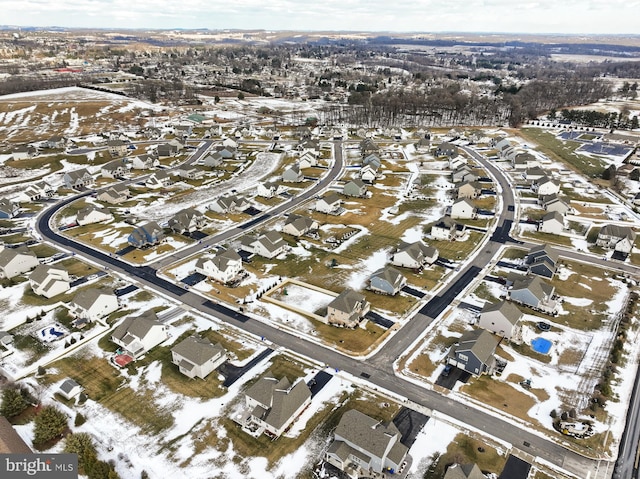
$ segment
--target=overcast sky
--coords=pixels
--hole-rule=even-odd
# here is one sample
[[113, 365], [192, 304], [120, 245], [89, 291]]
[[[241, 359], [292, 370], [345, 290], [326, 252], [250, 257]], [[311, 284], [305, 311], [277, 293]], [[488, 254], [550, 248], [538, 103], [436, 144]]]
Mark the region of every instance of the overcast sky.
[[628, 33], [640, 34], [640, 0], [398, 0], [176, 0], [170, 2], [163, 0], [0, 0], [0, 25], [118, 28], [180, 28], [298, 30], [429, 32], [455, 31], [464, 32], [578, 33]]

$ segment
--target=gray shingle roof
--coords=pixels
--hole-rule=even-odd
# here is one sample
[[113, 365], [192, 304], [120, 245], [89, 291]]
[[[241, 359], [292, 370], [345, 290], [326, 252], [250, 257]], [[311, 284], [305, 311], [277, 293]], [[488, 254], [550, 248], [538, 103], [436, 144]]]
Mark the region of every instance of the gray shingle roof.
[[171, 349], [171, 351], [186, 359], [188, 361], [196, 365], [202, 365], [211, 359], [219, 355], [227, 353], [219, 343], [213, 344], [207, 339], [196, 336], [191, 336], [186, 338]]
[[335, 309], [349, 314], [353, 312], [356, 306], [359, 302], [363, 304], [366, 300], [365, 296], [352, 290], [348, 288], [341, 292], [338, 296], [331, 301], [328, 306]]
[[[399, 442], [399, 431], [392, 422], [386, 425], [366, 415], [359, 411], [352, 409], [344, 413], [335, 431], [335, 435], [344, 438], [344, 440], [368, 452], [373, 456], [381, 458], [385, 456], [384, 455], [392, 438], [396, 435]], [[403, 446], [405, 455], [408, 449]]]
[[157, 319], [155, 312], [151, 310], [138, 317], [126, 317], [121, 324], [114, 329], [111, 336], [128, 344], [130, 342], [135, 339], [143, 339], [153, 327], [159, 325], [163, 325]]
[[481, 314], [492, 312], [496, 311], [501, 313], [511, 324], [515, 325], [522, 318], [523, 314], [513, 303], [506, 301], [502, 301], [498, 303], [489, 303], [484, 306], [481, 312]]
[[479, 360], [486, 364], [488, 364], [495, 351], [500, 341], [492, 334], [488, 331], [483, 329], [478, 329], [472, 331], [466, 332], [460, 337], [458, 346], [454, 347], [455, 352], [471, 351]]

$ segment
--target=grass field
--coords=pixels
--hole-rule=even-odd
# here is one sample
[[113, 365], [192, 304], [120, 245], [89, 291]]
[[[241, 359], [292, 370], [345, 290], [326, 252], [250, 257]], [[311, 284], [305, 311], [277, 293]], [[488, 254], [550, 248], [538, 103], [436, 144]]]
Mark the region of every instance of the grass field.
[[448, 466], [454, 463], [464, 464], [473, 463], [477, 464], [481, 471], [489, 473], [499, 474], [506, 463], [506, 457], [498, 452], [498, 449], [502, 449], [487, 442], [464, 434], [458, 434], [452, 443], [450, 443], [445, 453], [438, 457], [437, 463], [428, 469], [424, 476], [424, 479], [439, 479], [443, 477]]
[[595, 178], [600, 176], [605, 166], [603, 161], [575, 153], [575, 150], [582, 144], [577, 142], [564, 142], [553, 135], [537, 128], [523, 128], [515, 132], [526, 140], [530, 141], [538, 145], [540, 151], [547, 154], [552, 160], [561, 161], [572, 169], [589, 177]]

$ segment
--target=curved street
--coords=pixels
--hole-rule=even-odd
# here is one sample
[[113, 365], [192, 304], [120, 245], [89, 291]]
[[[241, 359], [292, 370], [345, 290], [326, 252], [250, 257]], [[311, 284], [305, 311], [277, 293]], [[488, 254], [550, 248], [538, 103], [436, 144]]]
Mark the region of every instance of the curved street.
[[[495, 230], [465, 267], [453, 277], [440, 293], [429, 301], [400, 329], [391, 333], [390, 337], [374, 355], [365, 360], [349, 357], [315, 342], [306, 340], [268, 323], [256, 320], [224, 305], [214, 303], [173, 283], [158, 277], [155, 269], [150, 266], [135, 266], [84, 245], [52, 231], [49, 225], [52, 216], [63, 207], [79, 197], [67, 199], [58, 203], [42, 213], [37, 222], [37, 229], [44, 238], [97, 264], [136, 279], [145, 286], [202, 313], [209, 315], [294, 352], [308, 357], [338, 370], [345, 371], [357, 377], [364, 373], [370, 375], [366, 382], [372, 389], [383, 389], [399, 395], [432, 411], [440, 417], [445, 416], [509, 443], [526, 454], [543, 459], [580, 477], [596, 477], [600, 462], [580, 455], [558, 444], [539, 433], [530, 431], [510, 418], [501, 419], [492, 414], [459, 403], [420, 384], [415, 383], [397, 374], [393, 365], [397, 358], [408, 351], [425, 330], [482, 271], [493, 259], [505, 242], [510, 241], [509, 234], [514, 218], [514, 210], [503, 205], [513, 205], [515, 199], [507, 178], [492, 164], [475, 151], [464, 148], [490, 172], [501, 188], [503, 206], [495, 223]], [[241, 225], [211, 237], [172, 256], [170, 262], [177, 261], [199, 251], [204, 247], [225, 241], [252, 228], [257, 225], [292, 208], [318, 194], [342, 174], [344, 167], [341, 141], [334, 144], [334, 163], [329, 173], [312, 187], [293, 199]], [[571, 256], [579, 260], [593, 262], [592, 256], [576, 254]], [[201, 148], [193, 155], [204, 154], [205, 149]], [[157, 265], [162, 266], [167, 260], [161, 260]]]

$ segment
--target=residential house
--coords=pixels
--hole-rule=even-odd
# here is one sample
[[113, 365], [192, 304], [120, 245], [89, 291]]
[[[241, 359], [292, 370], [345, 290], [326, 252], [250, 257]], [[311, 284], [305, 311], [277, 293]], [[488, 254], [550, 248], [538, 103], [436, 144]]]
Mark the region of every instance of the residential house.
[[172, 185], [173, 181], [170, 175], [164, 170], [160, 170], [153, 173], [147, 180], [145, 184], [148, 188], [155, 189], [163, 188]]
[[372, 184], [380, 175], [379, 171], [380, 167], [375, 166], [375, 164], [369, 164], [362, 167], [359, 172], [359, 175], [362, 180]]
[[75, 400], [82, 393], [83, 389], [76, 381], [71, 378], [66, 378], [60, 385], [58, 389], [58, 393], [62, 396], [68, 401]]
[[30, 145], [19, 145], [12, 150], [11, 155], [14, 160], [21, 160], [31, 158], [36, 156], [38, 152], [36, 148]]
[[66, 188], [69, 188], [79, 190], [83, 189], [93, 184], [94, 180], [91, 174], [87, 171], [86, 167], [81, 169], [66, 172], [63, 177], [63, 181]]
[[487, 479], [475, 462], [474, 464], [463, 464], [463, 465], [454, 463], [447, 468], [445, 475], [443, 479]]
[[636, 233], [631, 227], [608, 224], [601, 228], [596, 240], [596, 245], [622, 253], [629, 254], [632, 249], [636, 239]]
[[472, 182], [477, 181], [479, 177], [474, 173], [474, 169], [468, 165], [464, 164], [455, 170], [452, 174], [452, 180], [454, 183], [465, 182]]
[[417, 151], [427, 151], [430, 149], [431, 145], [431, 141], [430, 136], [428, 137], [422, 137], [415, 143], [415, 147]]
[[369, 165], [373, 166], [374, 168], [378, 169], [382, 166], [381, 160], [377, 154], [373, 153], [368, 155], [362, 160], [362, 167]]
[[232, 249], [228, 249], [218, 253], [213, 258], [207, 257], [201, 257], [196, 262], [195, 268], [197, 272], [206, 276], [218, 282], [225, 284], [230, 282], [238, 276], [242, 270], [242, 259], [238, 253]]
[[445, 216], [436, 222], [432, 227], [430, 233], [433, 238], [437, 240], [443, 240], [452, 241], [456, 239], [461, 238], [466, 234], [466, 226], [453, 221], [453, 219]]
[[179, 177], [190, 180], [201, 180], [204, 176], [204, 171], [201, 170], [194, 166], [185, 164], [178, 168], [176, 172]]
[[293, 422], [311, 402], [311, 392], [305, 382], [301, 380], [294, 383], [286, 377], [279, 379], [274, 377], [271, 371], [267, 371], [257, 382], [247, 389], [245, 396], [245, 405], [250, 412], [246, 425], [252, 424], [263, 430], [267, 434], [276, 438], [283, 434]]
[[0, 416], [0, 454], [25, 454], [30, 455], [34, 453], [30, 448], [16, 431], [10, 422], [4, 416]]
[[52, 298], [69, 290], [71, 282], [67, 271], [63, 267], [40, 264], [29, 274], [29, 282], [34, 294], [48, 298]]
[[19, 214], [20, 210], [20, 204], [16, 202], [13, 202], [3, 197], [0, 201], [0, 219], [10, 219], [15, 217]]
[[174, 128], [174, 132], [176, 137], [181, 138], [187, 138], [192, 135], [193, 132], [192, 125], [176, 125]]
[[132, 169], [139, 170], [147, 170], [159, 165], [158, 157], [154, 155], [146, 154], [130, 157], [130, 164]]
[[40, 181], [28, 186], [26, 190], [25, 190], [19, 195], [17, 199], [24, 202], [32, 202], [45, 200], [49, 199], [54, 196], [55, 190], [49, 184], [44, 181]]
[[223, 141], [223, 145], [216, 146], [216, 153], [218, 153], [223, 160], [231, 160], [236, 158], [237, 154], [237, 144], [232, 140], [228, 139], [228, 140]]
[[208, 205], [208, 209], [217, 213], [223, 214], [230, 213], [240, 212], [248, 208], [250, 205], [247, 200], [241, 197], [233, 195], [225, 196], [218, 198]]
[[289, 214], [282, 229], [282, 232], [297, 237], [303, 236], [311, 231], [317, 230], [319, 226], [318, 222], [308, 217], [295, 214]]
[[24, 245], [16, 248], [5, 248], [0, 251], [0, 278], [10, 279], [17, 276], [28, 272], [39, 265], [39, 261], [35, 254]]
[[528, 273], [552, 279], [556, 272], [559, 260], [559, 256], [557, 252], [544, 243], [531, 248], [525, 258], [525, 262], [528, 266]]
[[458, 169], [467, 164], [467, 160], [464, 156], [460, 155], [456, 155], [458, 156], [450, 157], [448, 161], [448, 165], [449, 169], [454, 171]]
[[59, 136], [52, 136], [42, 144], [42, 148], [60, 149], [65, 147], [67, 143], [67, 139], [65, 137]]
[[531, 185], [531, 189], [539, 195], [537, 196], [544, 196], [554, 194], [558, 194], [560, 191], [560, 185], [558, 181], [549, 178], [545, 176], [537, 180], [534, 180]]
[[259, 183], [257, 187], [257, 195], [264, 198], [272, 198], [276, 196], [281, 194], [286, 191], [286, 188], [274, 181], [269, 182]]
[[508, 298], [513, 301], [547, 313], [554, 313], [556, 310], [556, 302], [554, 299], [555, 288], [551, 285], [542, 280], [539, 276], [532, 276], [528, 275], [521, 278], [516, 279], [508, 292]]
[[122, 183], [118, 183], [120, 184], [115, 184], [102, 192], [97, 196], [97, 200], [105, 202], [109, 204], [119, 204], [128, 200], [130, 196], [130, 191], [128, 185]]
[[360, 143], [360, 147], [361, 153], [363, 158], [369, 155], [369, 154], [378, 152], [380, 149], [378, 145], [370, 138], [364, 138]]
[[168, 225], [171, 230], [179, 234], [192, 233], [202, 229], [206, 224], [206, 218], [204, 215], [194, 208], [186, 208], [177, 213], [168, 221]]
[[482, 188], [480, 184], [476, 182], [465, 181], [457, 187], [457, 199], [465, 198], [470, 199], [477, 198], [481, 193]]
[[408, 455], [408, 448], [400, 442], [401, 434], [393, 422], [385, 423], [370, 417], [356, 410], [352, 409], [343, 414], [334, 432], [334, 438], [325, 454], [325, 460], [330, 464], [346, 473], [351, 477], [380, 477], [391, 476], [400, 470]]
[[518, 331], [518, 324], [524, 315], [515, 304], [507, 301], [501, 301], [497, 303], [487, 303], [480, 312], [478, 326], [483, 329], [487, 330], [502, 337], [509, 339], [516, 338]]
[[287, 182], [302, 182], [304, 179], [304, 175], [301, 171], [298, 165], [292, 165], [286, 169], [282, 175], [282, 181]]
[[166, 158], [173, 157], [179, 154], [180, 150], [178, 146], [174, 144], [168, 143], [164, 143], [166, 144], [161, 144], [156, 147], [155, 154], [160, 158]]
[[533, 168], [539, 166], [539, 161], [535, 156], [528, 152], [520, 152], [513, 154], [506, 154], [506, 157], [512, 161], [512, 165], [514, 169], [519, 170], [525, 170]]
[[76, 324], [79, 325], [89, 322], [97, 321], [108, 316], [119, 308], [118, 299], [111, 289], [88, 288], [84, 290], [79, 291], [68, 305], [69, 312], [72, 317], [76, 318]]
[[111, 334], [111, 341], [120, 347], [127, 354], [135, 359], [140, 357], [153, 348], [168, 339], [169, 335], [167, 326], [158, 320], [155, 312], [152, 310], [137, 317], [127, 317], [115, 328]]
[[437, 148], [435, 152], [435, 157], [444, 156], [452, 157], [458, 155], [459, 151], [458, 147], [454, 144], [447, 142], [445, 142], [440, 144]]
[[127, 155], [128, 149], [128, 144], [123, 141], [119, 139], [116, 139], [107, 141], [107, 147], [109, 154], [113, 157], [122, 157]]
[[105, 164], [101, 166], [101, 177], [106, 178], [114, 178], [119, 179], [124, 177], [127, 171], [126, 165], [123, 160], [115, 160]]
[[447, 362], [453, 366], [467, 372], [476, 377], [486, 374], [490, 374], [495, 366], [496, 362], [494, 353], [501, 340], [486, 329], [478, 329], [463, 333], [458, 342], [451, 347], [447, 357]]
[[207, 339], [196, 336], [189, 336], [175, 346], [171, 349], [172, 359], [173, 364], [177, 365], [181, 373], [190, 378], [198, 377], [204, 379], [227, 360], [227, 355], [226, 351], [219, 343], [213, 344]]
[[464, 198], [456, 199], [453, 204], [450, 208], [450, 217], [453, 219], [473, 219], [477, 217], [477, 209], [468, 199]]
[[361, 320], [370, 311], [370, 305], [366, 300], [365, 296], [352, 290], [347, 288], [341, 292], [338, 296], [331, 301], [327, 307], [326, 319], [328, 324], [345, 327], [352, 328], [356, 327]]
[[564, 216], [572, 209], [567, 202], [562, 199], [556, 194], [551, 194], [542, 196], [539, 201], [542, 207], [548, 212], [557, 212]]
[[279, 233], [275, 231], [270, 231], [261, 235], [252, 243], [252, 252], [267, 259], [273, 258], [287, 251], [288, 246]]
[[366, 197], [367, 191], [367, 185], [360, 179], [353, 179], [344, 184], [343, 191], [342, 193], [346, 196], [355, 197]]
[[152, 221], [134, 229], [134, 230], [128, 237], [128, 244], [137, 248], [142, 248], [158, 244], [164, 240], [164, 231], [157, 223]]
[[300, 169], [304, 169], [317, 166], [318, 164], [318, 160], [316, 155], [309, 151], [305, 151], [298, 159], [297, 164]]
[[564, 218], [561, 214], [556, 211], [552, 211], [545, 214], [542, 219], [539, 225], [539, 231], [544, 233], [555, 234], [561, 234], [564, 230]]
[[79, 210], [76, 216], [76, 223], [81, 226], [96, 223], [113, 219], [113, 215], [108, 209], [94, 205], [89, 205]]
[[202, 159], [200, 163], [204, 166], [212, 168], [221, 166], [223, 163], [223, 159], [222, 155], [218, 152], [214, 152], [208, 154]]
[[368, 280], [368, 286], [373, 292], [390, 295], [395, 295], [406, 285], [407, 281], [405, 277], [396, 269], [391, 267], [383, 267], [371, 275]]
[[391, 258], [391, 263], [396, 266], [397, 266], [419, 270], [428, 265], [432, 264], [438, 259], [439, 253], [437, 249], [426, 245], [420, 241], [412, 243], [403, 243], [393, 254]]
[[342, 207], [342, 201], [339, 195], [335, 192], [329, 192], [315, 201], [315, 210], [319, 212], [328, 214], [337, 215], [341, 214], [344, 211]]
[[524, 179], [530, 181], [534, 181], [539, 180], [544, 177], [546, 176], [546, 172], [541, 168], [539, 166], [535, 166], [537, 167], [530, 168], [524, 171], [523, 176]]

